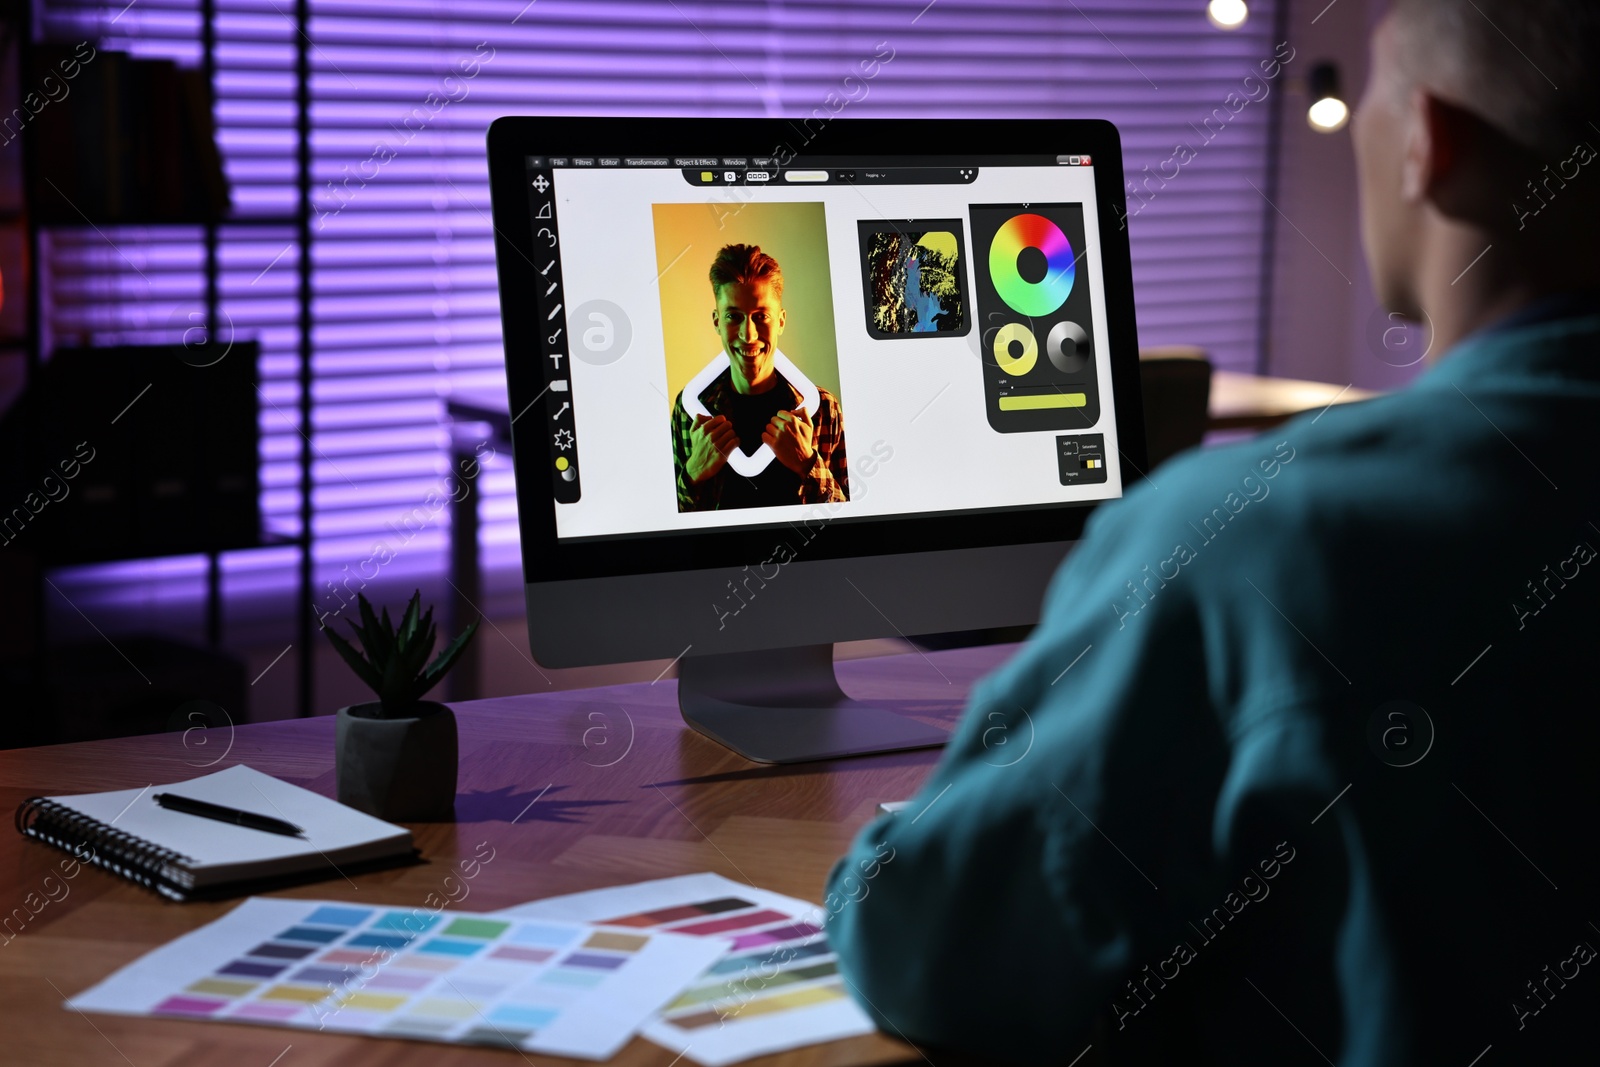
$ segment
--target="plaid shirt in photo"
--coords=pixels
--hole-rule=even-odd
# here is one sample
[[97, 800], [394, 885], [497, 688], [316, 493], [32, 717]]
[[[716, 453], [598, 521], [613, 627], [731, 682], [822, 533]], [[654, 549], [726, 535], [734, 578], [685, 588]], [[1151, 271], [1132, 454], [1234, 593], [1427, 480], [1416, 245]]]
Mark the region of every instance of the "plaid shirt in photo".
[[[801, 477], [794, 503], [826, 503], [848, 501], [847, 459], [841, 410], [837, 397], [818, 386], [819, 404], [812, 418], [815, 460], [809, 471]], [[691, 451], [694, 420], [685, 410], [681, 391], [673, 405], [672, 422], [678, 505], [680, 512], [714, 510], [719, 507], [725, 480], [742, 476], [726, 465], [714, 476], [696, 485], [687, 475], [687, 461]], [[700, 393], [701, 401], [712, 416], [721, 415], [732, 419], [732, 399], [735, 394], [730, 370], [725, 370]], [[786, 406], [791, 410], [800, 406], [802, 397], [782, 376], [774, 388], [786, 390], [791, 398]]]

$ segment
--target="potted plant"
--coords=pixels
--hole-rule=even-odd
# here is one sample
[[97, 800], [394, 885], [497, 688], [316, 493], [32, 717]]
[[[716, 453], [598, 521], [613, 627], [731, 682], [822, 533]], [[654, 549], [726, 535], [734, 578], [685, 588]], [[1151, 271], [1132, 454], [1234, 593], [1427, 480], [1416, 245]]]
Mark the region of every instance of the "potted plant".
[[363, 651], [359, 651], [330, 627], [323, 628], [334, 648], [379, 699], [338, 709], [336, 729], [336, 773], [338, 801], [378, 817], [398, 821], [439, 821], [453, 816], [458, 758], [455, 716], [447, 705], [422, 699], [458, 661], [479, 626], [476, 619], [428, 664], [436, 636], [431, 610], [420, 613], [420, 589], [413, 595], [396, 629], [385, 607], [380, 619], [364, 595], [357, 594], [362, 625], [349, 621]]

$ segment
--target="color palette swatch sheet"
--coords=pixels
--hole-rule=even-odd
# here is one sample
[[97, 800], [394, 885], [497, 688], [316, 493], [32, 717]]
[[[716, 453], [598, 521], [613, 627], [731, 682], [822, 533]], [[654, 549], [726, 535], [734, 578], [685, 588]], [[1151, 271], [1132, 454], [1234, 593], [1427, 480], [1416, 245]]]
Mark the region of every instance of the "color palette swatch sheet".
[[758, 1055], [873, 1032], [873, 1023], [849, 996], [822, 928], [821, 907], [707, 873], [651, 881], [536, 901], [498, 914], [526, 919], [593, 923], [608, 930], [690, 935], [723, 945], [729, 951], [667, 1004], [643, 1030], [645, 1037], [706, 1067], [719, 1067]]
[[315, 1030], [497, 1046], [589, 1059], [611, 1058], [666, 1003], [726, 952], [726, 942], [651, 930], [599, 930], [581, 923], [521, 920], [459, 912], [357, 906], [327, 902], [252, 897], [222, 918], [147, 954], [68, 1003], [81, 1011], [263, 1024]]

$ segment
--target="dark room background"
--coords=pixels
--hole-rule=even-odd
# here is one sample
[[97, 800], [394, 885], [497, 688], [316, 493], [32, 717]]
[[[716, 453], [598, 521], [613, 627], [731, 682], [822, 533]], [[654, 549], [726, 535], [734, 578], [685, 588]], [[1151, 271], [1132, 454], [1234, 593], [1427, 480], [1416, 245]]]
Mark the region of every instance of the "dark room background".
[[[1314, 58], [1275, 2], [1253, 0], [1247, 24], [1228, 33], [1211, 26], [1198, 0], [773, 0], [743, 3], [595, 0], [342, 3], [323, 0], [144, 0], [92, 3], [45, 0], [33, 8], [33, 36], [69, 50], [86, 41], [102, 64], [117, 56], [172, 60], [211, 79], [215, 136], [230, 205], [215, 225], [14, 222], [5, 239], [5, 387], [14, 392], [25, 371], [28, 301], [36, 301], [36, 347], [45, 359], [59, 346], [182, 343], [219, 360], [258, 343], [259, 496], [267, 544], [221, 552], [52, 569], [43, 607], [52, 644], [153, 628], [183, 640], [226, 648], [247, 661], [249, 719], [332, 711], [333, 697], [295, 682], [307, 617], [383, 531], [439, 490], [451, 464], [446, 401], [454, 390], [504, 387], [484, 144], [488, 123], [505, 114], [947, 117], [1109, 117], [1122, 129], [1130, 215], [1140, 345], [1199, 344], [1220, 368], [1259, 372], [1276, 367], [1271, 341], [1286, 329], [1269, 314], [1285, 239], [1283, 207], [1313, 194], [1282, 190], [1283, 128], [1304, 127], [1304, 70]], [[476, 479], [485, 569], [482, 607], [492, 620], [522, 613], [510, 464], [499, 457]], [[441, 510], [365, 587], [394, 601], [420, 586], [430, 600], [445, 597], [450, 513]], [[0, 146], [12, 200], [20, 186], [16, 143]], [[1322, 44], [1335, 53], [1361, 37], [1359, 16]], [[6, 109], [23, 93], [12, 37]], [[207, 624], [208, 573], [220, 589], [220, 613]], [[36, 248], [36, 292], [27, 292], [27, 248]], [[523, 644], [518, 630], [483, 639]]]

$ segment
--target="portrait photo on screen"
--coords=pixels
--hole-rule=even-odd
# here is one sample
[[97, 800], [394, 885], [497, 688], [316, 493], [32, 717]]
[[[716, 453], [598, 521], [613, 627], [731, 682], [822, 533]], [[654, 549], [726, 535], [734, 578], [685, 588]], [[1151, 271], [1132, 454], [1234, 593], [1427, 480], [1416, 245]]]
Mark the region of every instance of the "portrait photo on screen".
[[867, 220], [857, 222], [860, 240], [867, 332], [876, 339], [912, 338], [939, 335], [964, 335], [967, 331], [963, 226], [961, 219], [887, 221]]
[[652, 205], [666, 372], [670, 398], [670, 438], [679, 512], [692, 512], [848, 501], [849, 485], [824, 204], [820, 202], [748, 203], [729, 213], [706, 203]]

